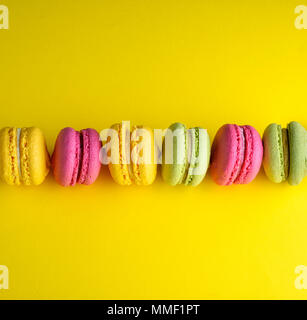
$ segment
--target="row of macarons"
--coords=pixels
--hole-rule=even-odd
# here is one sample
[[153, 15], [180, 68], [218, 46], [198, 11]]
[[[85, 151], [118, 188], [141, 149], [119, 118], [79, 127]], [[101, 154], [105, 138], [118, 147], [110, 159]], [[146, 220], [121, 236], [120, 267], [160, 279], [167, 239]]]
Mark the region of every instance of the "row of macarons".
[[[173, 142], [172, 155], [174, 162], [168, 163], [165, 159], [165, 138], [162, 145], [162, 159], [161, 172], [163, 180], [171, 185], [182, 184], [196, 186], [200, 184], [204, 178], [209, 167], [213, 179], [218, 185], [247, 184], [254, 180], [263, 164], [265, 172], [270, 180], [277, 183], [287, 180], [290, 185], [298, 185], [307, 174], [307, 137], [305, 129], [300, 123], [293, 121], [284, 128], [277, 124], [271, 124], [265, 129], [262, 138], [254, 127], [247, 125], [226, 124], [219, 129], [211, 146], [208, 132], [200, 127], [192, 128], [193, 138], [189, 137], [190, 131], [182, 123], [174, 123], [168, 128], [170, 132], [176, 132]], [[78, 132], [72, 128], [64, 128], [57, 137], [53, 153], [50, 158], [42, 131], [36, 127], [24, 128], [7, 127], [0, 130], [0, 178], [9, 185], [38, 185], [43, 182], [51, 169], [56, 181], [63, 186], [73, 186], [77, 184], [91, 185], [95, 182], [99, 175], [101, 167], [101, 154], [102, 146], [101, 137], [95, 129], [85, 129]], [[111, 127], [118, 135], [119, 163], [108, 163], [111, 175], [115, 182], [121, 185], [149, 185], [153, 183], [157, 174], [157, 165], [153, 158], [148, 162], [126, 161], [132, 151], [122, 147], [130, 137], [131, 131], [128, 127], [128, 135], [123, 132], [123, 124], [116, 124]], [[140, 129], [145, 128], [149, 133], [151, 144], [151, 148], [155, 148], [153, 130], [147, 127], [135, 126]], [[133, 149], [138, 142], [132, 140], [129, 148]]]

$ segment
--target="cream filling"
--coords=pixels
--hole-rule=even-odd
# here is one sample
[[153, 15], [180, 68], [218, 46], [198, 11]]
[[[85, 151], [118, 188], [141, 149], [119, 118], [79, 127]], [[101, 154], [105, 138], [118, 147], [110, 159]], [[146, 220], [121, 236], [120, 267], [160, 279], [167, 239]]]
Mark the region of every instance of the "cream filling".
[[21, 175], [21, 165], [20, 148], [20, 140], [21, 128], [17, 128], [17, 156], [18, 168], [20, 180], [22, 176]]

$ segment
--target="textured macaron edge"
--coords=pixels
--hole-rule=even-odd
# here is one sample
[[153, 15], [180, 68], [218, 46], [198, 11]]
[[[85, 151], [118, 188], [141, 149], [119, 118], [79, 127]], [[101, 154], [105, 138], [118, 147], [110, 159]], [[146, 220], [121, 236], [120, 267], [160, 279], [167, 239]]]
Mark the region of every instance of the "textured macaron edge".
[[0, 159], [0, 175], [2, 180], [9, 185], [20, 185], [21, 181], [20, 180], [18, 164], [17, 145], [17, 129], [14, 127], [6, 127], [0, 130], [0, 153], [1, 151]]
[[192, 185], [192, 183], [195, 177], [194, 176], [195, 167], [196, 167], [199, 161], [198, 156], [199, 158], [199, 142], [200, 144], [199, 134], [200, 132], [198, 127], [194, 127], [196, 128], [191, 128], [187, 130], [187, 134], [188, 140], [187, 138], [188, 159], [188, 163], [189, 163], [186, 174], [186, 177], [183, 183], [186, 185]]
[[75, 154], [74, 163], [71, 181], [70, 184], [70, 186], [75, 186], [77, 182], [79, 174], [80, 163], [81, 159], [81, 151], [80, 136], [80, 132], [74, 130], [75, 138], [74, 136], [75, 142]]
[[89, 128], [81, 130], [80, 134], [81, 140], [81, 158], [79, 171], [79, 175], [77, 183], [86, 185], [90, 185], [94, 183], [97, 179], [99, 175], [101, 167], [101, 163], [99, 158], [99, 154], [101, 147], [101, 143], [99, 135], [97, 131], [93, 129]]
[[[146, 130], [150, 137], [149, 136], [150, 141], [143, 141], [144, 137], [140, 137], [140, 140], [135, 141], [135, 139], [131, 139], [131, 153], [134, 159], [131, 163], [132, 173], [132, 180], [138, 185], [144, 185], [144, 186], [152, 184], [156, 178], [157, 172], [157, 164], [155, 163], [154, 144], [154, 136], [153, 131], [151, 128], [141, 125], [135, 125], [132, 129], [132, 133], [138, 129]], [[137, 147], [139, 143], [147, 143], [146, 147], [150, 147], [150, 163], [140, 163], [140, 152], [133, 153], [134, 148], [138, 148]]]
[[275, 123], [271, 123], [273, 124], [268, 125], [264, 131], [262, 139], [263, 143], [263, 148], [264, 152], [263, 157], [263, 167], [267, 177], [274, 183], [279, 183], [285, 180], [284, 169], [284, 158], [282, 142], [282, 131], [281, 126]]
[[[188, 168], [187, 145], [187, 130], [184, 124], [176, 122], [172, 124], [168, 129], [173, 133], [178, 130], [180, 139], [178, 139], [173, 136], [173, 150], [166, 150], [166, 137], [164, 137], [162, 147], [162, 167], [161, 171], [163, 180], [170, 185], [174, 186], [183, 182], [186, 176]], [[172, 152], [173, 163], [171, 164], [166, 163], [166, 152]], [[177, 158], [179, 154], [179, 159]]]
[[[130, 172], [132, 173], [132, 179], [137, 185], [141, 185], [143, 184], [143, 180], [141, 174], [141, 166], [139, 163], [139, 154], [137, 153], [135, 153], [131, 156], [133, 157], [131, 163], [131, 168]], [[136, 148], [138, 144], [141, 141], [136, 141], [135, 139], [131, 139], [130, 149], [132, 153], [135, 147]], [[139, 129], [143, 129], [143, 126], [138, 125], [134, 125], [132, 128], [132, 133]]]
[[132, 184], [131, 174], [131, 168], [128, 162], [129, 158], [127, 154], [126, 146], [128, 136], [130, 140], [130, 129], [125, 125], [119, 124], [121, 123], [117, 123], [112, 125], [110, 129], [115, 131], [117, 135], [118, 141], [118, 150], [115, 151], [118, 152], [119, 163], [114, 163], [110, 162], [108, 165], [110, 173], [114, 181], [119, 184], [123, 186], [128, 186]]
[[[210, 157], [210, 139], [207, 130], [200, 127], [196, 127], [188, 130], [188, 149], [190, 149], [190, 152], [188, 152], [189, 162], [188, 173], [186, 178], [183, 184], [190, 186], [196, 186], [200, 184], [203, 180], [206, 175], [207, 170], [209, 165]], [[200, 167], [202, 168], [202, 174], [197, 174]]]
[[304, 127], [298, 122], [292, 121], [287, 126], [288, 130], [289, 146], [289, 159], [290, 157], [289, 166], [289, 174], [288, 181], [290, 185], [296, 185], [300, 184], [306, 173], [306, 152], [305, 147], [306, 149], [306, 131]]
[[50, 166], [50, 158], [45, 139], [43, 132], [39, 128], [35, 127], [30, 127], [26, 128], [21, 128], [20, 133], [20, 148], [19, 146], [20, 154], [20, 165], [23, 183], [28, 186], [35, 185], [39, 185], [44, 182], [45, 179], [49, 172]]
[[289, 144], [288, 129], [286, 128], [282, 128], [282, 140], [283, 158], [283, 172], [284, 180], [287, 180], [289, 175], [289, 163], [290, 159], [289, 154]]
[[235, 149], [235, 154], [236, 156], [234, 165], [231, 171], [230, 177], [226, 183], [226, 185], [230, 185], [234, 183], [239, 175], [244, 161], [245, 149], [245, 141], [244, 130], [243, 128], [238, 126], [238, 125], [233, 124], [232, 127], [235, 132], [235, 140], [233, 140], [234, 145], [236, 146]]
[[29, 146], [29, 132], [28, 128], [21, 128], [20, 133], [19, 151], [20, 157], [20, 164], [21, 174], [22, 180], [25, 185], [31, 185], [31, 178], [30, 167]]
[[87, 130], [81, 130], [80, 135], [80, 147], [81, 151], [80, 166], [77, 181], [78, 184], [84, 184], [88, 174], [89, 166], [89, 158], [90, 150], [89, 139], [89, 135]]
[[233, 183], [240, 184], [247, 184], [253, 181], [257, 175], [261, 167], [263, 156], [263, 147], [261, 137], [254, 127], [247, 125], [241, 126], [243, 130], [245, 146], [244, 151], [244, 159], [239, 173], [237, 177]]

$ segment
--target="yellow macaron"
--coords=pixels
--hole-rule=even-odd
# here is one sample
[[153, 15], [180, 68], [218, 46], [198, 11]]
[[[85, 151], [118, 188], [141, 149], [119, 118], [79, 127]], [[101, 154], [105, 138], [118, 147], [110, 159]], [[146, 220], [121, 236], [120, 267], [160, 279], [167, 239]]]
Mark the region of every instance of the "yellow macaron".
[[121, 124], [114, 124], [111, 128], [112, 132], [115, 133], [111, 149], [111, 160], [109, 164], [109, 170], [114, 181], [121, 185], [130, 185], [134, 183], [138, 185], [149, 185], [153, 183], [156, 177], [157, 171], [157, 165], [155, 162], [155, 147], [153, 130], [147, 127], [141, 126], [133, 126], [132, 131], [130, 131], [130, 126], [124, 122]]
[[31, 185], [38, 185], [42, 183], [49, 172], [50, 162], [50, 158], [47, 149], [44, 137], [40, 129], [34, 127], [28, 128], [23, 128], [7, 127], [0, 130], [0, 178], [9, 185], [18, 185], [22, 184], [30, 186]]

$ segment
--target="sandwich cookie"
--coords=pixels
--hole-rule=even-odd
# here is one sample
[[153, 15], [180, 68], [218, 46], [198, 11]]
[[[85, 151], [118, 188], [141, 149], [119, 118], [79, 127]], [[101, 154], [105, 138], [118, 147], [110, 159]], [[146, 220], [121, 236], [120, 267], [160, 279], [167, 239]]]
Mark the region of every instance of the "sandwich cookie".
[[252, 127], [247, 125], [241, 126], [233, 124], [226, 124], [219, 129], [216, 135], [212, 146], [211, 169], [211, 175], [214, 181], [220, 185], [243, 184], [248, 184], [256, 177], [261, 167], [263, 155], [263, 148], [261, 138], [258, 132]]
[[55, 179], [61, 186], [74, 186], [78, 184], [90, 185], [95, 182], [99, 175], [101, 167], [99, 156], [101, 145], [99, 134], [95, 129], [86, 129], [79, 131], [74, 130], [73, 128], [64, 128], [58, 135], [52, 157], [52, 167]]
[[154, 134], [152, 129], [142, 126], [133, 126], [130, 132], [130, 125], [126, 122], [121, 122], [123, 123], [111, 125], [110, 132], [111, 139], [109, 142], [111, 145], [111, 157], [108, 165], [110, 173], [114, 181], [119, 184], [124, 186], [128, 186], [134, 183], [138, 185], [149, 185], [153, 183], [156, 178], [157, 170], [157, 165], [155, 161], [155, 153]]
[[50, 163], [50, 159], [43, 134], [40, 129], [34, 127], [24, 128], [7, 127], [0, 130], [0, 176], [3, 181], [10, 185], [18, 185], [23, 184], [28, 186], [41, 184], [45, 179], [49, 171]]
[[290, 185], [298, 185], [307, 174], [307, 159], [306, 154], [307, 150], [306, 146], [307, 142], [307, 138], [306, 131], [302, 125], [294, 121], [288, 124], [287, 128], [283, 128], [279, 125], [274, 123], [269, 125], [265, 130], [263, 136], [264, 153], [263, 166], [267, 176], [273, 183], [279, 183], [287, 180]]
[[162, 177], [164, 181], [173, 186], [180, 184], [192, 186], [196, 186], [201, 183], [205, 176], [208, 168], [210, 156], [210, 142], [207, 130], [198, 127], [187, 130], [184, 124], [178, 123], [173, 123], [168, 129], [165, 135], [162, 147]]

